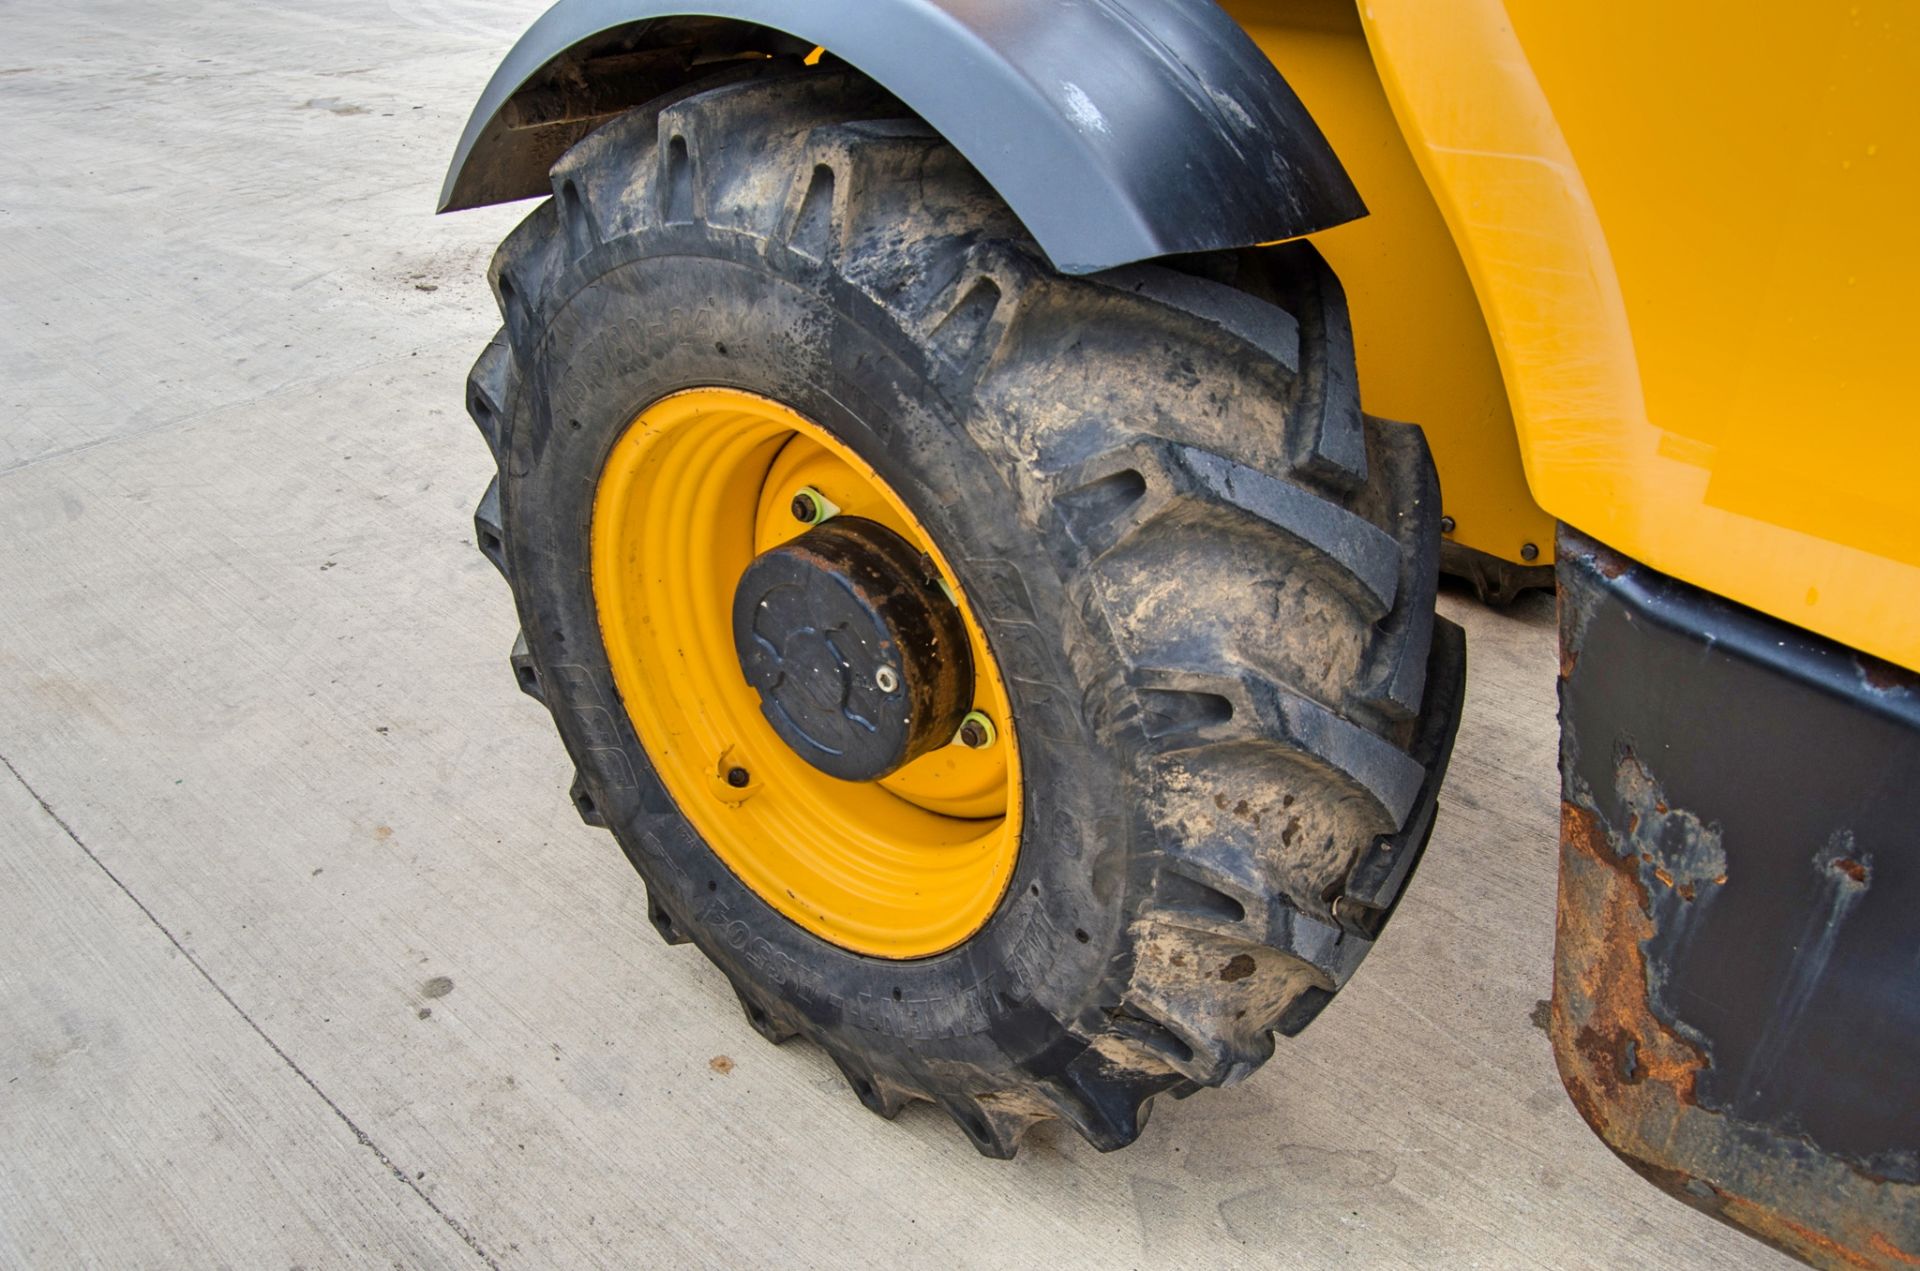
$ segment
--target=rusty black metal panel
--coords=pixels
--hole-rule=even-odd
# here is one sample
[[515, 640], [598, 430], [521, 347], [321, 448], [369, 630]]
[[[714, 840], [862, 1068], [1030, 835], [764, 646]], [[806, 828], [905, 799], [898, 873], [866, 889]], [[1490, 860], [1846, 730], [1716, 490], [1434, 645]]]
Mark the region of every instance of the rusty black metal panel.
[[1288, 85], [1233, 19], [1207, 0], [808, 0], [559, 0], [516, 45], [484, 91], [460, 141], [440, 199], [443, 211], [547, 194], [549, 164], [591, 127], [743, 52], [803, 52], [817, 44], [877, 81], [951, 141], [997, 190], [1062, 272], [1084, 273], [1166, 254], [1229, 248], [1302, 235], [1364, 216], [1365, 206], [1319, 129]]
[[1561, 891], [1552, 1034], [1563, 1077], [1583, 1116], [1633, 1166], [1678, 1196], [1810, 1261], [1832, 1266], [1913, 1267], [1920, 1254], [1920, 678], [1645, 569], [1566, 528], [1560, 536], [1563, 822]]

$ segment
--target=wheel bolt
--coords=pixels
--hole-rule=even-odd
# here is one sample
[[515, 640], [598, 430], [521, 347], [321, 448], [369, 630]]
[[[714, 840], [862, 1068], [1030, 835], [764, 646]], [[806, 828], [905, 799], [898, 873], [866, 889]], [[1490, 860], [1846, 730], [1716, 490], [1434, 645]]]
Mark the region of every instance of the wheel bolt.
[[995, 739], [995, 730], [991, 720], [987, 715], [979, 711], [972, 711], [964, 718], [955, 738], [956, 743], [971, 749], [983, 749], [992, 745]]
[[819, 525], [831, 519], [840, 513], [841, 509], [817, 488], [806, 486], [797, 491], [792, 497], [789, 507], [793, 517], [804, 524]]
[[749, 772], [744, 767], [734, 766], [727, 771], [725, 780], [729, 786], [736, 788], [745, 788], [750, 782], [751, 778]]

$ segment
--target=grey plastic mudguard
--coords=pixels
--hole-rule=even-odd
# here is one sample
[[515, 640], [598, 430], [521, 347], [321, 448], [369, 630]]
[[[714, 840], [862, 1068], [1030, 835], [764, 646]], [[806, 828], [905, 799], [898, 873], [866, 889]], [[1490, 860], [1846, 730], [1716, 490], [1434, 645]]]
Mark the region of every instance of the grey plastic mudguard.
[[1237, 24], [1211, 0], [711, 0], [694, 10], [672, 0], [560, 0], [531, 26], [491, 79], [465, 128], [443, 189], [439, 210], [449, 211], [547, 194], [551, 162], [598, 123], [709, 71], [715, 61], [752, 53], [802, 53], [817, 46], [874, 79], [950, 140], [1007, 202], [1059, 270], [1085, 273], [1172, 253], [1236, 247], [1303, 235], [1363, 216], [1366, 207], [1299, 98]]

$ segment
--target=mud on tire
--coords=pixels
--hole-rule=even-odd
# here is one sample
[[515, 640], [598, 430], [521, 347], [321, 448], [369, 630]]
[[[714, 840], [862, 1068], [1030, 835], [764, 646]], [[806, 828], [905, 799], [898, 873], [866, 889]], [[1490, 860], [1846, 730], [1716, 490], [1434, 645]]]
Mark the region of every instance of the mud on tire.
[[[501, 247], [491, 272], [505, 327], [473, 369], [468, 404], [500, 467], [476, 514], [477, 543], [510, 580], [523, 632], [511, 658], [520, 685], [549, 707], [578, 771], [571, 795], [587, 822], [608, 827], [647, 883], [653, 922], [669, 943], [693, 942], [730, 978], [755, 1029], [775, 1041], [802, 1034], [830, 1052], [863, 1104], [887, 1117], [915, 1098], [939, 1103], [983, 1153], [1009, 1156], [1032, 1123], [1059, 1117], [1103, 1150], [1133, 1141], [1155, 1095], [1240, 1081], [1325, 1005], [1365, 952], [1424, 843], [1459, 704], [1459, 634], [1432, 614], [1440, 502], [1419, 430], [1361, 415], [1343, 295], [1307, 244], [1143, 265], [1083, 279], [1055, 274], [1006, 208], [957, 153], [882, 91], [846, 72], [762, 62], [627, 114], [584, 139], [553, 168], [553, 193]], [[958, 572], [1008, 681], [1024, 764], [1022, 844], [1014, 881], [987, 925], [954, 951], [910, 962], [862, 957], [807, 935], [742, 886], [698, 838], [652, 773], [612, 683], [588, 585], [588, 529], [595, 478], [620, 431], [652, 400], [694, 385], [737, 386], [783, 400], [855, 448], [914, 507]]]

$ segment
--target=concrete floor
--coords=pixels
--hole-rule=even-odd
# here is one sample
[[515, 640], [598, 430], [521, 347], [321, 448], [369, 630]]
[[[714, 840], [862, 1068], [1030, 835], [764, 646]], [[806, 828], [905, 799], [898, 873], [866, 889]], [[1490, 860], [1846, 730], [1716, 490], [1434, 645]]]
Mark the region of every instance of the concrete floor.
[[460, 406], [464, 371], [495, 323], [482, 266], [520, 208], [431, 218], [443, 166], [471, 100], [539, 0], [309, 0], [303, 5], [10, 0], [0, 41], [0, 891], [0, 1266], [661, 1266], [1776, 1265], [1775, 1256], [1642, 1184], [1590, 1137], [1561, 1092], [1534, 1011], [1549, 990], [1555, 826], [1552, 606], [1541, 598], [1505, 615], [1446, 600], [1473, 640], [1470, 704], [1429, 860], [1382, 947], [1324, 1018], [1246, 1086], [1160, 1107], [1140, 1144], [1111, 1157], [1044, 1129], [1011, 1165], [981, 1160], [940, 1113], [917, 1108], [890, 1126], [861, 1110], [820, 1052], [768, 1046], [749, 1030], [722, 979], [694, 951], [664, 947], [644, 919], [642, 889], [605, 834], [582, 827], [563, 793], [570, 769], [542, 711], [516, 692], [505, 661], [515, 624], [505, 588], [468, 541], [488, 461]]

